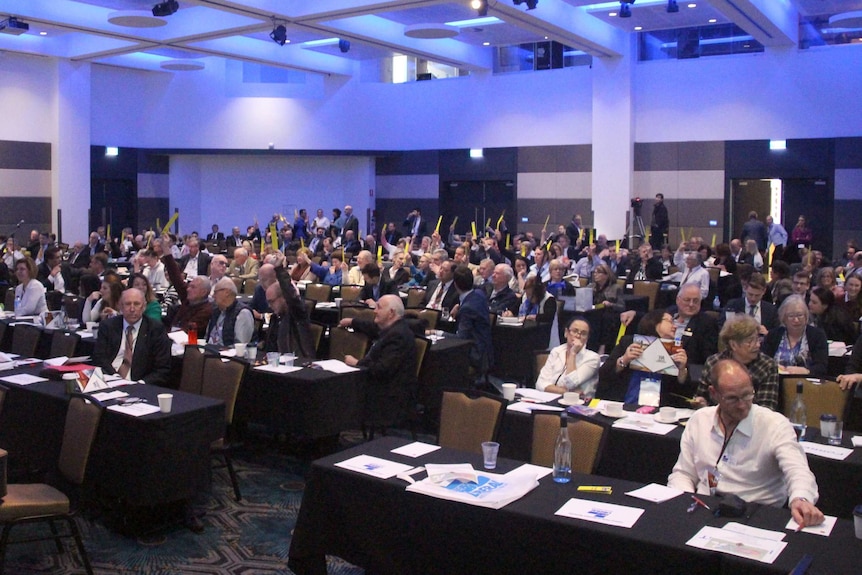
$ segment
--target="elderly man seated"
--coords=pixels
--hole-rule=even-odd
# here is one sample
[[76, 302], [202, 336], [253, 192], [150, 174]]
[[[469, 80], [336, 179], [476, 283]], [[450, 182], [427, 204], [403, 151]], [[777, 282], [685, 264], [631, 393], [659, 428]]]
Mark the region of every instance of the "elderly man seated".
[[192, 323], [199, 330], [203, 330], [208, 325], [212, 312], [212, 305], [209, 300], [211, 285], [209, 279], [204, 275], [198, 275], [187, 283], [182, 280], [182, 269], [172, 255], [168, 254], [161, 259], [180, 300], [180, 304], [169, 308], [167, 316], [167, 325], [187, 331]]
[[680, 286], [693, 283], [698, 285], [700, 289], [701, 300], [708, 297], [710, 286], [710, 279], [708, 270], [702, 264], [702, 257], [698, 251], [687, 251], [684, 256], [684, 267], [680, 267], [681, 271], [669, 275], [666, 279], [669, 281], [674, 281], [679, 282]]
[[214, 294], [215, 308], [209, 322], [206, 333], [206, 343], [222, 347], [231, 346], [236, 343], [249, 343], [254, 335], [254, 320], [250, 309], [242, 303], [237, 301], [237, 287], [230, 278], [223, 278], [214, 286]]
[[756, 394], [751, 378], [743, 365], [733, 359], [723, 359], [714, 365], [709, 392], [715, 406], [699, 410], [690, 419], [681, 438], [680, 455], [668, 479], [668, 486], [690, 492], [705, 494], [723, 493], [737, 495], [745, 501], [780, 507], [788, 500], [792, 516], [799, 526], [813, 526], [823, 522], [824, 516], [815, 505], [818, 497], [817, 483], [808, 466], [807, 458], [788, 419], [781, 414], [751, 403]]
[[510, 288], [510, 283], [514, 275], [512, 268], [508, 264], [503, 263], [495, 265], [489, 283], [484, 284], [483, 288], [488, 299], [489, 311], [497, 315], [501, 315], [506, 311], [516, 314], [520, 305], [520, 299], [516, 293]]
[[256, 259], [250, 257], [247, 249], [243, 248], [237, 248], [234, 252], [234, 257], [233, 261], [228, 268], [227, 273], [228, 277], [236, 277], [244, 280], [258, 277], [259, 263]]

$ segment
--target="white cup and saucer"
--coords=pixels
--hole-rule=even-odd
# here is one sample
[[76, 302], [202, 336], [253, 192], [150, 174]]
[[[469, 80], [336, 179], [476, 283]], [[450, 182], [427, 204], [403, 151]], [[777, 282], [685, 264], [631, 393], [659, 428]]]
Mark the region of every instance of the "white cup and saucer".
[[603, 408], [601, 411], [602, 415], [612, 418], [620, 418], [625, 416], [624, 408], [624, 403], [615, 401], [605, 401]]
[[673, 407], [661, 407], [658, 413], [653, 415], [656, 422], [669, 424], [678, 422], [678, 417], [676, 409]]
[[558, 402], [561, 405], [567, 406], [571, 406], [582, 405], [583, 401], [581, 398], [579, 393], [575, 392], [565, 392], [562, 397]]

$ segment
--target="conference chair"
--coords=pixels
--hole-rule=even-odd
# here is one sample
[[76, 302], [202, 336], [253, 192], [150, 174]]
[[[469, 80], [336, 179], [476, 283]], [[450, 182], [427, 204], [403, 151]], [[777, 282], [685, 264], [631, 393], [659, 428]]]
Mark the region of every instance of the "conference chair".
[[344, 361], [346, 355], [351, 355], [359, 360], [364, 357], [369, 347], [369, 338], [364, 334], [347, 330], [342, 328], [332, 328], [330, 331], [330, 343], [329, 358]]
[[539, 375], [541, 371], [546, 363], [549, 357], [550, 353], [548, 350], [533, 350], [533, 383], [538, 380]]
[[[574, 414], [568, 414], [568, 420], [567, 428], [572, 447], [572, 471], [587, 474], [595, 473], [601, 458], [606, 442], [609, 431], [609, 426], [597, 421]], [[533, 431], [531, 457], [532, 464], [548, 467], [553, 467], [555, 440], [559, 434], [560, 426], [560, 413], [534, 412], [533, 417]]]
[[411, 287], [407, 291], [407, 297], [406, 308], [417, 308], [421, 307], [422, 302], [424, 299], [426, 291], [424, 288]]
[[194, 345], [186, 345], [184, 351], [181, 376], [178, 390], [197, 395], [201, 395], [203, 382], [202, 383], [205, 354], [204, 348]]
[[223, 458], [224, 464], [213, 466], [214, 469], [226, 468], [229, 474], [236, 501], [241, 501], [241, 494], [231, 455], [232, 446], [228, 438], [233, 420], [236, 401], [241, 383], [249, 367], [247, 362], [233, 358], [223, 358], [219, 356], [206, 356], [204, 362], [201, 395], [223, 401], [225, 406], [225, 435], [213, 442], [211, 446], [211, 456]]
[[[0, 573], [3, 573], [8, 544], [53, 539], [59, 552], [64, 551], [60, 538], [73, 538], [86, 573], [92, 575], [93, 571], [77, 525], [72, 501], [67, 494], [48, 484], [10, 484], [0, 506], [0, 523], [3, 527], [0, 537]], [[58, 464], [59, 474], [72, 491], [78, 491], [83, 482], [91, 450], [102, 414], [102, 408], [90, 398], [81, 394], [75, 394], [69, 402]], [[51, 533], [41, 537], [32, 536], [25, 539], [9, 539], [14, 527], [26, 523], [48, 523]], [[56, 526], [56, 522], [65, 522], [68, 526], [69, 533], [60, 534]]]
[[81, 338], [79, 334], [59, 330], [55, 330], [52, 335], [50, 352], [49, 357], [54, 358], [64, 356], [69, 357], [73, 357], [77, 348], [78, 343]]
[[820, 416], [827, 413], [837, 416], [839, 420], [846, 420], [847, 412], [853, 391], [853, 387], [847, 390], [842, 390], [836, 382], [822, 379], [819, 384], [810, 381], [806, 376], [800, 377], [781, 377], [781, 384], [782, 412], [789, 417], [791, 408], [797, 394], [797, 384], [800, 380], [803, 384], [803, 399], [805, 403], [807, 415], [808, 426], [819, 426]]
[[0, 346], [4, 346], [5, 345], [5, 341], [6, 333], [7, 333], [8, 323], [4, 321], [0, 321]]
[[473, 390], [469, 391], [443, 391], [442, 396], [438, 441], [439, 446], [452, 448], [479, 454], [482, 453], [481, 444], [487, 441], [496, 441], [508, 401], [501, 397]]
[[255, 278], [250, 278], [245, 280], [243, 287], [243, 295], [253, 295], [256, 287], [258, 284], [259, 280]]
[[365, 306], [346, 306], [342, 305], [341, 310], [341, 319], [350, 318], [358, 318], [373, 321], [374, 317], [374, 310]]
[[332, 290], [332, 286], [327, 284], [315, 283], [306, 284], [305, 293], [305, 298], [314, 300], [320, 302], [329, 302]]
[[405, 310], [405, 317], [412, 317], [424, 321], [425, 329], [435, 330], [440, 317], [440, 311], [431, 309], [418, 309], [414, 308]]
[[236, 288], [237, 292], [237, 294], [242, 294], [243, 292], [243, 288], [244, 278], [235, 277], [231, 278]]
[[19, 324], [14, 327], [12, 342], [11, 352], [19, 355], [23, 358], [30, 358], [34, 357], [43, 331], [36, 326], [24, 324]]
[[311, 333], [315, 356], [316, 357], [319, 352], [320, 346], [326, 327], [325, 325], [312, 321], [309, 325], [309, 329]]
[[660, 286], [659, 282], [649, 281], [635, 281], [633, 285], [633, 294], [636, 296], [646, 296], [648, 299], [648, 308], [650, 312], [655, 308], [655, 304]]
[[342, 285], [340, 289], [340, 296], [342, 300], [342, 303], [347, 302], [353, 302], [357, 301], [362, 288], [362, 286], [356, 285]]
[[67, 319], [81, 322], [82, 311], [84, 303], [84, 298], [70, 295], [63, 295], [63, 306], [66, 311]]
[[5, 311], [14, 311], [15, 303], [15, 292], [14, 288], [10, 286], [5, 295]]

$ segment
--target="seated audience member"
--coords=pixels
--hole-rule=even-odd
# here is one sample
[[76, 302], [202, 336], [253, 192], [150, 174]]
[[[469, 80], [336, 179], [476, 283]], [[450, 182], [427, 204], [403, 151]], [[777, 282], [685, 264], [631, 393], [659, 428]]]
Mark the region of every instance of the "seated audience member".
[[406, 255], [402, 250], [394, 253], [391, 257], [392, 265], [387, 269], [382, 272], [382, 279], [387, 283], [391, 285], [398, 286], [404, 285], [410, 281], [410, 271], [405, 267]]
[[762, 300], [766, 290], [766, 280], [762, 274], [755, 272], [750, 278], [744, 290], [744, 297], [731, 300], [726, 304], [724, 317], [733, 314], [741, 314], [753, 316], [760, 324], [759, 333], [764, 336], [769, 330], [773, 329], [779, 325], [777, 309], [773, 304]]
[[[528, 276], [524, 288], [524, 292], [518, 312], [518, 316], [528, 320], [534, 320], [540, 322], [552, 322], [556, 312], [556, 299], [545, 291], [545, 284], [540, 281], [537, 276]], [[513, 316], [512, 312], [505, 312], [504, 316]]]
[[703, 267], [701, 256], [698, 252], [685, 252], [684, 263], [684, 267], [678, 272], [667, 277], [667, 280], [679, 282], [680, 287], [689, 284], [695, 284], [699, 286], [701, 299], [707, 299], [710, 287], [710, 278], [708, 270]]
[[364, 285], [364, 280], [362, 277], [362, 270], [366, 265], [374, 262], [374, 256], [370, 251], [364, 250], [357, 253], [356, 261], [356, 265], [350, 268], [347, 274], [343, 274], [343, 280], [345, 285]]
[[810, 374], [816, 376], [825, 376], [828, 368], [828, 344], [825, 332], [821, 329], [809, 324], [809, 310], [802, 296], [794, 294], [785, 299], [778, 311], [780, 326], [770, 331], [763, 341], [762, 350], [767, 356], [774, 358], [783, 373], [799, 375]]
[[266, 289], [266, 296], [269, 307], [273, 310], [264, 349], [267, 352], [293, 353], [301, 357], [314, 358], [316, 354], [310, 328], [309, 310], [305, 302], [299, 294], [292, 282], [288, 271], [280, 265], [275, 267], [276, 281], [270, 284]]
[[198, 276], [206, 276], [210, 265], [211, 256], [205, 252], [201, 252], [198, 238], [192, 236], [186, 244], [188, 251], [188, 255], [181, 257], [177, 262], [184, 274], [186, 279], [191, 279]]
[[[684, 405], [685, 401], [679, 398], [691, 396], [692, 390], [688, 369], [688, 357], [683, 347], [672, 347], [668, 352], [678, 371], [677, 375], [652, 373], [631, 368], [631, 363], [642, 355], [645, 348], [641, 343], [635, 343], [633, 335], [625, 335], [613, 350], [598, 372], [599, 378], [595, 396], [605, 399], [619, 401], [632, 404], [649, 404], [657, 398], [660, 405]], [[675, 330], [672, 316], [660, 309], [646, 313], [638, 325], [638, 334], [658, 337], [669, 344], [673, 343]]]
[[484, 289], [489, 301], [489, 311], [497, 315], [502, 315], [507, 311], [512, 314], [517, 313], [520, 303], [520, 299], [510, 286], [513, 275], [513, 270], [508, 264], [503, 263], [495, 265], [491, 277], [491, 283], [485, 284]]
[[108, 257], [104, 252], [100, 252], [90, 257], [89, 263], [87, 268], [88, 272], [98, 276], [101, 278], [109, 271], [116, 271], [114, 270], [109, 270], [108, 263]]
[[591, 278], [593, 269], [606, 262], [600, 257], [600, 249], [595, 244], [591, 244], [582, 252], [582, 256], [577, 262], [574, 267], [574, 272], [578, 277]]
[[821, 267], [816, 274], [816, 285], [832, 292], [836, 300], [840, 300], [844, 298], [844, 289], [837, 284], [835, 270], [831, 267]]
[[653, 255], [653, 251], [652, 246], [648, 243], [642, 243], [638, 248], [638, 261], [631, 264], [626, 279], [626, 284], [629, 285], [636, 281], [656, 281], [661, 279], [663, 275], [664, 267], [660, 258]]
[[[88, 294], [83, 307], [82, 316], [82, 322], [98, 322], [105, 318], [113, 316], [119, 308], [120, 300], [124, 287], [118, 275], [110, 272], [100, 283], [99, 290]], [[82, 276], [82, 287], [90, 282], [84, 280], [89, 277], [97, 278], [97, 276]]]
[[171, 344], [161, 320], [152, 320], [144, 315], [146, 303], [144, 294], [135, 288], [129, 288], [121, 294], [119, 305], [120, 315], [105, 319], [100, 325], [92, 357], [93, 363], [103, 369], [106, 374], [117, 374], [126, 379], [156, 385], [166, 385], [171, 368]]
[[473, 288], [473, 275], [467, 266], [457, 266], [453, 273], [453, 281], [459, 297], [459, 302], [453, 309], [453, 315], [457, 317], [457, 325], [456, 338], [473, 340], [469, 355], [470, 366], [475, 370], [477, 375], [485, 375], [493, 362], [493, 349], [491, 333], [490, 314], [487, 301], [484, 292]]
[[16, 317], [38, 315], [47, 310], [45, 295], [45, 288], [37, 278], [36, 266], [32, 258], [25, 256], [15, 262], [15, 273], [18, 284], [15, 288], [15, 307], [14, 312]]
[[431, 257], [427, 254], [423, 254], [419, 259], [418, 263], [415, 267], [411, 267], [411, 280], [407, 283], [411, 287], [418, 286], [423, 287], [427, 287], [430, 282], [436, 278], [435, 273], [430, 269]]
[[556, 393], [577, 392], [583, 397], [594, 397], [598, 379], [599, 357], [597, 353], [587, 349], [586, 344], [589, 337], [590, 326], [582, 316], [575, 316], [569, 323], [565, 331], [566, 343], [552, 349], [545, 364], [540, 373], [535, 385], [538, 390]]
[[763, 298], [776, 305], [776, 309], [781, 303], [776, 298], [776, 286], [779, 281], [786, 280], [786, 284], [781, 285], [790, 285], [792, 290], [792, 281], [790, 278], [790, 270], [789, 265], [784, 261], [779, 259], [775, 259], [770, 267], [771, 271], [771, 280], [767, 286], [767, 292]]
[[215, 306], [206, 331], [206, 343], [222, 347], [228, 347], [238, 343], [249, 343], [254, 335], [254, 321], [252, 313], [245, 304], [237, 301], [237, 287], [230, 278], [223, 278], [214, 286], [214, 300]]
[[794, 273], [792, 278], [793, 292], [795, 294], [803, 296], [807, 303], [808, 294], [811, 284], [810, 273], [804, 269]]
[[862, 336], [860, 336], [854, 344], [850, 359], [847, 363], [844, 374], [839, 375], [836, 380], [844, 391], [862, 382]]
[[37, 267], [37, 278], [43, 285], [47, 291], [65, 292], [65, 280], [62, 273], [61, 258], [60, 248], [50, 247], [43, 252], [43, 260]]
[[716, 246], [715, 251], [715, 258], [713, 262], [713, 267], [717, 267], [721, 270], [732, 274], [736, 272], [737, 260], [734, 258], [729, 245], [725, 243], [721, 243]]
[[398, 295], [398, 287], [383, 280], [379, 266], [373, 262], [365, 266], [362, 271], [364, 283], [360, 291], [359, 300], [363, 302], [370, 307], [375, 307], [377, 303], [382, 296], [387, 294]]
[[416, 350], [413, 333], [405, 320], [403, 303], [397, 295], [388, 294], [381, 297], [375, 310], [373, 321], [356, 318], [348, 318], [341, 321], [340, 327], [350, 327], [375, 339], [373, 344], [362, 359], [349, 355], [345, 359], [346, 364], [365, 368], [367, 375], [366, 379], [363, 424], [370, 426], [390, 425], [404, 420], [415, 402], [416, 394]]
[[199, 275], [187, 283], [182, 280], [182, 270], [170, 254], [163, 257], [166, 271], [177, 293], [180, 303], [168, 309], [166, 324], [188, 332], [190, 324], [194, 324], [195, 328], [201, 331], [205, 330], [212, 314], [212, 305], [208, 298], [212, 288], [209, 278], [205, 275]]
[[849, 320], [857, 324], [862, 318], [862, 278], [858, 273], [853, 273], [846, 277], [844, 286], [845, 290], [845, 297], [837, 302], [839, 307], [843, 310]]
[[480, 288], [491, 282], [491, 277], [496, 263], [491, 259], [486, 257], [485, 259], [481, 260], [478, 267], [474, 273], [474, 286]]
[[564, 263], [558, 259], [553, 259], [549, 265], [549, 279], [545, 284], [546, 292], [557, 298], [564, 296], [575, 296], [575, 288], [563, 278], [568, 270]]
[[800, 526], [820, 525], [825, 517], [815, 505], [819, 495], [816, 481], [808, 466], [808, 460], [787, 417], [752, 403], [755, 392], [745, 367], [733, 360], [725, 359], [715, 365], [713, 378], [708, 391], [716, 406], [697, 411], [688, 422], [681, 438], [680, 455], [668, 479], [668, 487], [706, 495], [716, 492], [736, 495], [746, 502], [781, 507], [788, 501], [792, 516]]
[[311, 261], [310, 266], [311, 272], [319, 279], [320, 283], [333, 286], [340, 286], [343, 282], [343, 275], [346, 265], [342, 264], [342, 252], [339, 251], [332, 254], [330, 258], [330, 265], [318, 265]]
[[212, 287], [221, 279], [226, 276], [228, 265], [228, 261], [225, 255], [218, 254], [212, 257], [210, 265], [210, 271], [209, 280]]
[[257, 278], [258, 275], [259, 261], [249, 256], [249, 251], [245, 248], [237, 248], [234, 252], [234, 258], [227, 270], [227, 276], [239, 278], [244, 280], [247, 279]]
[[19, 260], [23, 259], [24, 255], [20, 248], [16, 243], [14, 237], [10, 237], [6, 239], [6, 243], [2, 253], [2, 259], [8, 268], [14, 268], [15, 263]]
[[592, 282], [587, 286], [593, 288], [593, 305], [601, 305], [607, 309], [612, 309], [617, 312], [623, 311], [623, 307], [619, 300], [622, 294], [622, 288], [618, 285], [616, 276], [607, 264], [602, 264], [593, 269]]
[[857, 335], [856, 323], [840, 308], [835, 303], [835, 297], [833, 292], [821, 286], [817, 286], [811, 290], [808, 305], [810, 323], [822, 329], [826, 334], [827, 340], [834, 341], [841, 341], [851, 346], [856, 339]]
[[[151, 286], [156, 290], [168, 288], [168, 283], [165, 272], [164, 267], [155, 251], [151, 248], [139, 251], [134, 260], [134, 273], [143, 273], [147, 278]], [[96, 259], [95, 255], [91, 260], [91, 266]], [[97, 272], [91, 269], [95, 274]]]
[[456, 263], [450, 260], [446, 260], [441, 262], [436, 273], [437, 278], [428, 284], [422, 304], [423, 308], [441, 310], [446, 307], [451, 311], [459, 300], [457, 290], [454, 285], [454, 271], [456, 267]]
[[723, 359], [732, 359], [745, 367], [753, 384], [756, 394], [754, 401], [759, 405], [774, 410], [779, 409], [779, 395], [780, 391], [777, 365], [774, 359], [760, 350], [759, 325], [755, 319], [747, 315], [737, 317], [725, 323], [719, 336], [726, 349], [707, 359], [702, 372], [701, 381], [697, 389], [695, 400], [699, 406], [706, 405], [709, 385], [712, 381], [710, 374], [714, 366]]
[[745, 250], [739, 259], [737, 263], [745, 263], [751, 265], [759, 272], [763, 269], [763, 259], [758, 249], [757, 244], [753, 238], [745, 241]]
[[140, 273], [136, 273], [131, 275], [129, 279], [129, 287], [138, 289], [144, 294], [146, 303], [144, 315], [155, 321], [162, 321], [162, 308], [155, 295], [152, 288], [144, 275]]
[[[259, 269], [258, 282], [254, 290], [250, 307], [255, 320], [263, 320], [264, 314], [272, 312], [266, 300], [266, 291], [268, 287], [277, 281], [274, 263], [264, 263]], [[272, 261], [282, 262], [283, 256], [280, 252], [274, 252], [279, 259], [272, 256], [267, 257], [273, 257]]]
[[529, 262], [523, 257], [519, 256], [514, 260], [513, 269], [515, 276], [512, 282], [509, 283], [513, 290], [519, 296], [523, 295], [525, 283], [529, 273]]
[[540, 246], [533, 251], [533, 264], [530, 268], [529, 275], [538, 276], [540, 282], [547, 282], [550, 278], [550, 271], [549, 267], [548, 254], [544, 247]]

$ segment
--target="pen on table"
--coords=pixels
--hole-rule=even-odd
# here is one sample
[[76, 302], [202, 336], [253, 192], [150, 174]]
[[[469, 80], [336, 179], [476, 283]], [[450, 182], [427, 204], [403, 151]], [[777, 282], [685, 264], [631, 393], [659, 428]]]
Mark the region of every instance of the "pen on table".
[[711, 510], [709, 506], [702, 500], [696, 496], [692, 495], [691, 497], [695, 504], [699, 505], [703, 507], [708, 510]]

